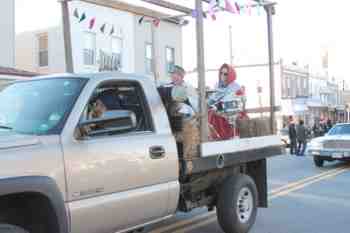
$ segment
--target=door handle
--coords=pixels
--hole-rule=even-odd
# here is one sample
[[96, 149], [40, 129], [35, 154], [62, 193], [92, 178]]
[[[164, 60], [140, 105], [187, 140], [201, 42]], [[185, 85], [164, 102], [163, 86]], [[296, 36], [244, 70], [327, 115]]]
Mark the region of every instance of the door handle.
[[151, 158], [154, 159], [160, 159], [165, 157], [165, 151], [164, 147], [160, 146], [154, 146], [149, 149], [150, 155]]

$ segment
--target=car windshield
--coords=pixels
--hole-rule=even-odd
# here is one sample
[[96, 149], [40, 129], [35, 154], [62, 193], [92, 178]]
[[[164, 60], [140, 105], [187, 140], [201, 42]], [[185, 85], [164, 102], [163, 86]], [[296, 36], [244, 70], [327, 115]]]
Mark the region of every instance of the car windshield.
[[39, 135], [55, 134], [59, 133], [62, 129], [64, 121], [74, 104], [74, 103], [85, 83], [84, 79], [72, 78], [59, 78], [55, 79], [45, 79], [13, 83], [0, 92], [0, 131], [9, 130], [14, 131], [17, 133]]
[[334, 127], [329, 131], [328, 135], [350, 135], [350, 125], [339, 125]]

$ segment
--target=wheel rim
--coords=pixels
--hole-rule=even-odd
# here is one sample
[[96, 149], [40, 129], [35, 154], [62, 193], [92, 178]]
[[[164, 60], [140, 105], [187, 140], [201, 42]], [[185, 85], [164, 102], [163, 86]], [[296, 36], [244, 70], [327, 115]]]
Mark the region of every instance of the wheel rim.
[[237, 201], [237, 207], [236, 209], [238, 218], [241, 223], [245, 223], [248, 222], [252, 215], [254, 206], [253, 201], [253, 197], [252, 193], [249, 188], [245, 187], [240, 190]]

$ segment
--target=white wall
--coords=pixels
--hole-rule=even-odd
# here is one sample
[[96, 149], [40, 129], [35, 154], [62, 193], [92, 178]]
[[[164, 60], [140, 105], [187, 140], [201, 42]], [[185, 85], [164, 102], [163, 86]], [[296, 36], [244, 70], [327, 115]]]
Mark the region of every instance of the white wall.
[[[109, 35], [113, 23], [115, 30], [114, 36], [123, 38], [123, 49], [122, 72], [145, 74], [146, 69], [145, 62], [145, 42], [151, 42], [151, 33], [149, 25], [146, 24], [138, 25], [139, 16], [126, 12], [77, 1], [70, 2], [70, 13], [74, 70], [76, 73], [99, 72], [99, 50], [101, 49], [110, 54], [110, 49], [112, 36]], [[17, 35], [16, 50], [17, 59], [16, 64], [17, 68], [40, 73], [60, 73], [65, 71], [65, 62], [63, 36], [62, 27], [58, 26], [44, 31], [25, 32]], [[160, 77], [163, 78], [167, 76], [165, 68], [166, 58], [166, 45], [175, 49], [175, 59], [176, 63], [182, 65], [182, 28], [176, 25], [162, 22], [156, 30], [156, 35], [158, 43], [158, 52]], [[83, 53], [85, 41], [84, 42], [84, 32], [89, 32], [96, 33], [96, 55], [97, 61], [94, 66], [88, 66], [84, 65]], [[38, 68], [38, 43], [37, 36], [47, 31], [49, 38], [49, 65], [45, 68]], [[88, 18], [79, 24], [79, 20], [73, 16], [76, 8], [80, 15], [84, 12]], [[89, 22], [94, 16], [96, 20], [93, 30], [89, 30]], [[107, 23], [104, 35], [100, 30], [100, 27], [105, 23]]]
[[[94, 66], [85, 66], [83, 61], [84, 37], [84, 32], [92, 32], [97, 34], [97, 58], [99, 58], [99, 50], [101, 49], [106, 50], [110, 45], [111, 36], [109, 34], [113, 24], [115, 27], [115, 35], [123, 38], [123, 57], [122, 72], [134, 72], [135, 68], [135, 63], [134, 28], [134, 16], [130, 13], [86, 3], [77, 1], [73, 1], [70, 5], [72, 44], [73, 52], [74, 68], [75, 72], [98, 72], [98, 63]], [[87, 19], [79, 24], [78, 20], [73, 15], [75, 9], [78, 9], [79, 13], [85, 12]], [[95, 27], [91, 30], [89, 30], [89, 20], [95, 16], [96, 20]], [[100, 31], [100, 27], [105, 23], [107, 23], [105, 35]]]
[[[157, 59], [158, 57], [158, 70], [161, 80], [165, 81], [169, 78], [166, 69], [166, 47], [170, 47], [175, 49], [175, 64], [182, 65], [182, 27], [171, 23], [161, 22], [159, 27], [155, 28], [156, 54]], [[142, 23], [140, 26], [138, 22], [141, 16], [135, 16], [135, 50], [136, 54], [135, 56], [136, 60], [135, 67], [137, 73], [144, 74], [146, 73], [145, 51], [146, 43], [152, 43], [151, 23]]]
[[[34, 31], [21, 33], [16, 36], [16, 68], [29, 71], [34, 72], [45, 74], [50, 73], [63, 73], [65, 70], [64, 47], [63, 42], [63, 35], [61, 27], [54, 27], [46, 30]], [[38, 36], [44, 33], [48, 33], [48, 67], [39, 67], [39, 63]]]
[[0, 66], [9, 67], [14, 67], [15, 63], [15, 15], [14, 0], [1, 0], [0, 5], [0, 18], [1, 16], [0, 25], [0, 29], [1, 33], [0, 40]]
[[37, 72], [37, 65], [35, 55], [36, 47], [37, 47], [35, 43], [36, 39], [35, 32], [23, 32], [25, 33], [18, 34], [16, 37], [16, 68], [33, 72]]

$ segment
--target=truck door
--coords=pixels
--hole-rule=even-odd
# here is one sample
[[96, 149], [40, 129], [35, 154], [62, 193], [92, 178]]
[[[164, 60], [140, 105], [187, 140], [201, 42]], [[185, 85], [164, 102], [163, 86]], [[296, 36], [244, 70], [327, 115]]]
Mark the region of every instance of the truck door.
[[[84, 132], [76, 130], [75, 135], [71, 140], [62, 139], [65, 158], [69, 207], [71, 212], [72, 232], [77, 233], [92, 233], [115, 232], [163, 218], [169, 214], [169, 188], [178, 186], [176, 180], [178, 170], [175, 144], [171, 134], [158, 134], [155, 129], [149, 105], [146, 100], [142, 87], [137, 82], [126, 81], [105, 85], [99, 85], [94, 91], [82, 114], [81, 121], [92, 117], [98, 101], [104, 102], [105, 108], [114, 108], [133, 112], [136, 117], [136, 128], [131, 131], [111, 131], [107, 128], [101, 131], [101, 126], [93, 125]], [[107, 92], [112, 93], [113, 97], [109, 99], [103, 95]]]

